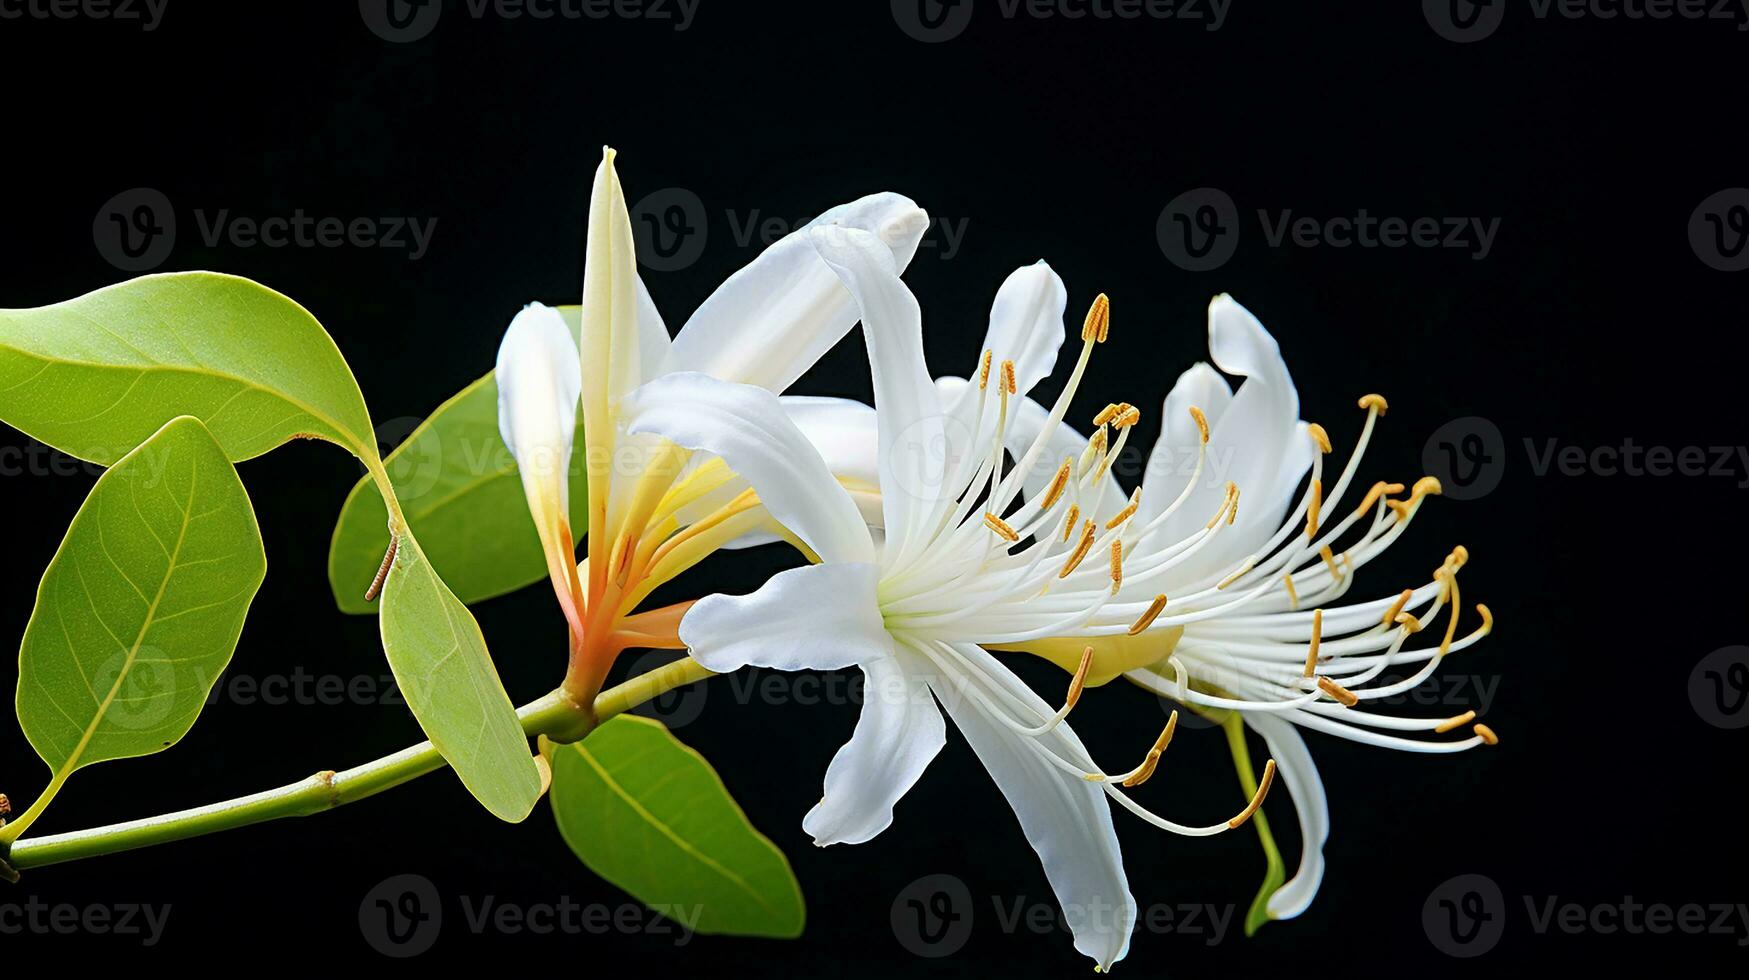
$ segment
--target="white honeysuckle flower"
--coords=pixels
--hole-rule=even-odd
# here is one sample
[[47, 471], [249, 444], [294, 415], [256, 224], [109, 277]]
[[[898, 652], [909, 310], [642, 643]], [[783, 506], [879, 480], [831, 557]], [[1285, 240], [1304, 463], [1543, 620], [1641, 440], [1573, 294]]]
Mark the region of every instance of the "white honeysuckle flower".
[[[770, 525], [764, 506], [718, 461], [698, 460], [655, 437], [626, 433], [620, 417], [622, 401], [636, 387], [668, 373], [701, 374], [781, 393], [854, 326], [859, 316], [853, 298], [810, 242], [814, 229], [842, 229], [869, 237], [897, 270], [912, 261], [928, 224], [928, 215], [901, 194], [878, 193], [832, 209], [767, 248], [704, 301], [672, 340], [637, 271], [628, 210], [610, 148], [595, 175], [589, 217], [578, 340], [557, 311], [534, 303], [515, 317], [500, 348], [497, 370], [501, 435], [518, 463], [529, 506], [572, 634], [572, 668], [564, 686], [579, 699], [593, 696], [618, 652], [627, 647], [681, 647], [675, 633], [684, 605], [632, 616], [648, 593], [716, 550]], [[567, 476], [578, 410], [582, 411], [588, 501], [587, 558], [579, 567], [569, 521]], [[869, 409], [853, 402], [813, 398], [785, 399], [786, 408], [820, 437]], [[848, 484], [869, 476], [865, 452], [841, 461]]]
[[[1062, 710], [1047, 705], [982, 645], [1062, 634], [1090, 623], [1115, 599], [1101, 561], [1058, 575], [1056, 530], [1062, 505], [1089, 499], [1097, 480], [1077, 481], [1037, 515], [1011, 525], [999, 517], [1020, 492], [1023, 468], [1002, 475], [1002, 449], [1022, 392], [1046, 374], [1062, 342], [1066, 290], [1043, 263], [1015, 272], [997, 293], [980, 383], [945, 412], [923, 359], [919, 305], [899, 279], [892, 256], [871, 234], [849, 229], [819, 229], [811, 241], [854, 296], [861, 313], [877, 399], [875, 462], [885, 540], [876, 544], [850, 492], [769, 391], [694, 374], [669, 375], [645, 386], [626, 400], [627, 431], [656, 434], [681, 447], [711, 453], [749, 482], [766, 508], [821, 563], [779, 573], [751, 596], [710, 596], [693, 605], [679, 631], [697, 661], [720, 673], [751, 665], [787, 670], [860, 668], [869, 679], [856, 732], [829, 765], [823, 800], [806, 816], [804, 827], [820, 845], [866, 841], [892, 823], [894, 806], [944, 744], [945, 728], [937, 702], [949, 713], [1012, 806], [1070, 922], [1076, 947], [1105, 969], [1126, 953], [1136, 915], [1111, 818], [1111, 799], [1159, 827], [1197, 837], [1241, 826], [1259, 806], [1275, 769], [1267, 765], [1257, 797], [1237, 816], [1209, 826], [1189, 826], [1158, 817], [1125, 792], [1148, 777], [1172, 731], [1171, 723], [1133, 771], [1105, 774], [1063, 719], [1079, 697], [1091, 658], [1084, 658]], [[1096, 343], [1105, 338], [1107, 308], [1102, 296], [1084, 328], [1081, 359], [1049, 418], [1060, 421]], [[826, 456], [855, 455], [848, 439], [826, 445]], [[1059, 612], [1041, 596], [1076, 607]]]
[[[1458, 638], [1458, 571], [1469, 558], [1458, 546], [1424, 584], [1366, 602], [1334, 605], [1353, 585], [1357, 571], [1396, 542], [1438, 483], [1429, 477], [1407, 489], [1399, 484], [1375, 483], [1356, 507], [1342, 509], [1386, 401], [1375, 394], [1359, 400], [1367, 414], [1355, 450], [1327, 492], [1322, 455], [1332, 449], [1325, 429], [1300, 420], [1297, 393], [1275, 341], [1249, 311], [1224, 294], [1209, 305], [1209, 346], [1215, 367], [1199, 363], [1183, 374], [1165, 401], [1162, 436], [1154, 447], [1141, 488], [1126, 496], [1109, 472], [1140, 412], [1124, 403], [1100, 411], [1091, 440], [1036, 404], [1023, 402], [1007, 441], [1017, 459], [1045, 432], [1051, 449], [1042, 468], [1022, 464], [1030, 504], [1014, 522], [1024, 537], [1067, 508], [1052, 558], [1071, 566], [1082, 542], [1113, 549], [1112, 600], [1094, 605], [1067, 585], [1098, 578], [1080, 570], [1032, 600], [1041, 613], [1066, 617], [1056, 630], [1015, 637], [1003, 615], [979, 613], [963, 624], [994, 648], [1030, 651], [1071, 669], [1092, 649], [1086, 685], [1101, 685], [1120, 674], [1165, 698], [1205, 711], [1234, 710], [1264, 738], [1298, 809], [1303, 847], [1299, 872], [1267, 901], [1271, 918], [1291, 918], [1308, 907], [1321, 881], [1329, 822], [1324, 789], [1297, 726], [1371, 745], [1427, 753], [1450, 753], [1496, 742], [1485, 724], [1462, 739], [1414, 738], [1408, 734], [1441, 735], [1474, 722], [1474, 711], [1453, 717], [1407, 718], [1368, 712], [1365, 703], [1406, 693], [1427, 680], [1448, 655], [1478, 642], [1492, 627], [1492, 613], [1478, 604], [1479, 627]], [[1411, 651], [1405, 644], [1443, 612], [1448, 616], [1440, 640]], [[1222, 372], [1246, 378], [1237, 391], [1230, 390]], [[967, 383], [944, 378], [943, 390], [967, 390]]]

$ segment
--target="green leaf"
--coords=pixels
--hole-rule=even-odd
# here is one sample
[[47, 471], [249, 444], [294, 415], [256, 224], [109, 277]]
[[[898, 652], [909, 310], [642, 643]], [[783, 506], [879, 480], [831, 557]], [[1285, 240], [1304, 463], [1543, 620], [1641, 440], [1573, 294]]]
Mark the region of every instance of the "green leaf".
[[[1268, 901], [1286, 881], [1286, 869], [1264, 813], [1260, 809], [1252, 818], [1266, 861], [1265, 878], [1247, 913], [1244, 931], [1247, 937], [1253, 936], [1263, 925], [1273, 920], [1267, 909]], [[1245, 738], [1242, 717], [1235, 713], [1228, 716], [1222, 721], [1241, 787], [1247, 799], [1256, 795], [1258, 784]]]
[[0, 418], [35, 438], [75, 457], [111, 465], [174, 417], [187, 414], [201, 420], [233, 462], [253, 458], [301, 435], [339, 443], [369, 463], [378, 459], [369, 415], [354, 377], [329, 335], [307, 311], [285, 296], [246, 279], [204, 272], [144, 276], [44, 308], [0, 311]]
[[751, 825], [708, 762], [653, 720], [621, 715], [608, 721], [580, 743], [552, 747], [552, 806], [563, 838], [586, 866], [660, 913], [684, 920], [698, 933], [793, 938], [801, 934], [806, 913], [799, 885], [781, 851]]
[[[350, 369], [322, 325], [293, 300], [244, 278], [202, 272], [144, 276], [45, 308], [0, 311], [0, 419], [72, 456], [112, 464], [172, 418], [186, 414], [202, 420], [230, 460], [248, 460], [300, 435], [334, 441], [362, 460], [381, 494], [385, 513], [402, 513], [380, 458], [368, 410]], [[399, 614], [383, 623], [385, 653], [424, 731], [489, 810], [508, 820], [525, 817], [538, 797], [538, 773], [514, 712], [471, 615], [426, 563], [403, 518], [396, 519], [400, 558], [384, 599], [392, 595]]]
[[[463, 603], [473, 603], [511, 592], [547, 578], [547, 568], [536, 528], [530, 517], [516, 463], [498, 433], [498, 388], [493, 374], [487, 374], [444, 403], [384, 460], [407, 522], [417, 534], [433, 566]], [[335, 527], [328, 562], [329, 579], [338, 607], [346, 613], [369, 614], [377, 610], [362, 598], [380, 565], [387, 512], [368, 475], [352, 488]], [[587, 500], [582, 431], [579, 425], [570, 474], [571, 525], [580, 535], [587, 526]]]
[[248, 496], [226, 454], [198, 420], [180, 416], [106, 471], [81, 507], [42, 580], [20, 652], [17, 710], [26, 737], [54, 774], [36, 813], [74, 771], [97, 762], [148, 755], [170, 747], [188, 732], [235, 649], [247, 611], [266, 573], [266, 555]]
[[435, 572], [410, 533], [399, 536], [394, 563], [381, 597], [380, 627], [383, 643], [397, 684], [426, 733], [469, 790], [494, 816], [517, 823], [528, 816], [541, 795], [541, 776], [513, 706], [494, 667], [476, 621]]

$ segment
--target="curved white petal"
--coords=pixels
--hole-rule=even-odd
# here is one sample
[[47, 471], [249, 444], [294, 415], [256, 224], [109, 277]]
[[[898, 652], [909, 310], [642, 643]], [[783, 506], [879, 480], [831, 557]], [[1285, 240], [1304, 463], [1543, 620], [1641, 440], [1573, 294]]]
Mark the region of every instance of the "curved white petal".
[[1004, 281], [993, 303], [983, 349], [992, 352], [995, 365], [1006, 359], [1014, 361], [1018, 393], [1026, 394], [1053, 369], [1065, 337], [1064, 314], [1067, 302], [1066, 286], [1049, 265], [1042, 261], [1017, 270]]
[[640, 361], [644, 382], [657, 377], [671, 347], [672, 342], [663, 319], [640, 275], [636, 280], [637, 300], [637, 329], [639, 341]]
[[499, 431], [515, 458], [531, 510], [544, 541], [549, 530], [565, 520], [569, 510], [567, 476], [571, 457], [581, 386], [581, 371], [576, 347], [559, 311], [534, 302], [515, 315], [499, 347], [496, 368]]
[[1268, 901], [1267, 910], [1273, 919], [1286, 919], [1298, 916], [1311, 904], [1319, 888], [1324, 872], [1323, 849], [1329, 834], [1329, 816], [1327, 799], [1319, 774], [1302, 737], [1291, 723], [1270, 712], [1243, 713], [1243, 721], [1265, 738], [1271, 757], [1276, 760], [1279, 775], [1289, 789], [1299, 819], [1302, 853], [1299, 869]]
[[[1098, 785], [1065, 772], [1042, 759], [1026, 737], [994, 719], [966, 692], [976, 681], [967, 673], [944, 674], [935, 684], [937, 695], [1013, 808], [1030, 843], [1037, 852], [1074, 936], [1075, 948], [1107, 969], [1127, 953], [1136, 913], [1106, 797]], [[955, 645], [959, 655], [980, 664], [984, 673], [996, 677], [1008, 695], [1029, 709], [1029, 724], [1050, 717], [1055, 711], [1014, 676], [997, 659], [974, 645]], [[1066, 723], [1036, 740], [1041, 746], [1088, 769], [1095, 768], [1084, 746]]]
[[754, 593], [745, 596], [711, 595], [697, 601], [684, 617], [677, 632], [696, 660], [710, 670], [723, 674], [751, 664], [779, 670], [840, 669], [891, 655], [892, 641], [884, 626], [876, 601], [877, 567], [871, 563], [827, 564], [790, 569], [776, 574]]
[[643, 386], [626, 398], [623, 409], [628, 434], [654, 433], [688, 449], [712, 452], [753, 487], [768, 511], [828, 562], [869, 562], [874, 560], [874, 547], [857, 507], [798, 428], [789, 420], [776, 396], [763, 388], [727, 382], [696, 373], [666, 375]]
[[872, 234], [883, 246], [899, 271], [910, 262], [928, 225], [928, 214], [902, 195], [883, 192], [834, 208], [767, 248], [751, 263], [734, 274], [703, 302], [678, 334], [659, 373], [696, 371], [781, 392], [796, 380], [855, 325], [858, 314], [850, 296], [808, 241], [812, 228], [841, 226]]
[[921, 314], [917, 301], [901, 281], [890, 251], [873, 234], [844, 227], [821, 227], [810, 232], [810, 241], [855, 299], [869, 353], [878, 423], [878, 463], [889, 555], [902, 555], [908, 543], [918, 538], [943, 497], [943, 420], [934, 385], [927, 372], [922, 349]]
[[[1169, 591], [1175, 582], [1222, 574], [1234, 567], [1275, 532], [1292, 501], [1295, 490], [1312, 463], [1315, 448], [1299, 415], [1298, 395], [1276, 342], [1250, 312], [1224, 293], [1213, 300], [1209, 308], [1209, 345], [1216, 367], [1246, 379], [1218, 415], [1212, 415], [1207, 468], [1183, 508], [1167, 521], [1161, 541], [1179, 540], [1203, 525], [1220, 506], [1228, 480], [1238, 485], [1241, 495], [1236, 523], [1163, 584]], [[1205, 373], [1194, 370], [1181, 380], [1203, 389], [1197, 396], [1219, 398]]]
[[[1201, 430], [1188, 411], [1193, 407], [1200, 409], [1211, 427], [1216, 424], [1232, 400], [1231, 389], [1219, 372], [1205, 362], [1198, 362], [1180, 375], [1164, 402], [1161, 420], [1161, 433], [1150, 455], [1144, 475], [1137, 520], [1144, 524], [1152, 520], [1179, 497], [1195, 470], [1201, 443]], [[1199, 479], [1206, 487], [1219, 488], [1223, 495], [1226, 479], [1222, 461], [1207, 459]], [[1171, 524], [1143, 540], [1141, 547], [1145, 549], [1174, 540], [1167, 532], [1178, 530]], [[1203, 499], [1199, 497], [1194, 503], [1186, 502], [1185, 512], [1200, 513]]]
[[928, 685], [928, 663], [917, 654], [895, 645], [891, 654], [861, 663], [865, 678], [862, 710], [853, 736], [834, 757], [826, 773], [823, 798], [805, 817], [803, 827], [821, 847], [836, 843], [861, 843], [874, 837], [893, 823], [893, 806], [907, 792], [945, 744], [945, 723]]

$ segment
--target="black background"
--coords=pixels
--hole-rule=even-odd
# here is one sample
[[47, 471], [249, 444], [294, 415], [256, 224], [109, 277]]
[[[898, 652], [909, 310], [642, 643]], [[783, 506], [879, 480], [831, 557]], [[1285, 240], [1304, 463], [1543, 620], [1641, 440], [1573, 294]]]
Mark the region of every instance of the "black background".
[[[1479, 415], [1501, 430], [1499, 489], [1475, 501], [1436, 500], [1354, 594], [1388, 595], [1467, 544], [1466, 597], [1490, 603], [1500, 628], [1446, 671], [1489, 688], [1499, 747], [1446, 758], [1390, 753], [1310, 734], [1332, 803], [1328, 877], [1311, 911], [1253, 937], [1141, 933], [1121, 970], [1141, 975], [1281, 967], [1311, 974], [1451, 973], [1515, 961], [1722, 972], [1749, 934], [1692, 936], [1535, 932], [1525, 905], [1748, 902], [1735, 790], [1745, 732], [1708, 725], [1689, 699], [1689, 672], [1711, 651], [1741, 642], [1742, 478], [1536, 473], [1526, 448], [1742, 445], [1739, 344], [1747, 279], [1708, 267], [1689, 243], [1689, 217], [1709, 194], [1742, 184], [1742, 68], [1749, 39], [1732, 22], [1541, 17], [1514, 3], [1494, 37], [1459, 45], [1434, 32], [1418, 4], [1233, 3], [1225, 22], [1008, 18], [985, 0], [961, 37], [926, 45], [901, 32], [887, 3], [703, 3], [688, 31], [654, 20], [475, 19], [453, 2], [428, 38], [389, 44], [368, 31], [355, 3], [170, 4], [158, 28], [86, 19], [0, 19], [0, 82], [7, 93], [0, 306], [42, 306], [124, 278], [93, 246], [92, 217], [118, 192], [149, 186], [174, 201], [182, 227], [164, 270], [210, 268], [252, 277], [295, 297], [321, 318], [351, 362], [380, 426], [394, 434], [490, 366], [503, 325], [525, 301], [576, 301], [589, 179], [603, 143], [614, 144], [629, 198], [684, 187], [706, 204], [708, 240], [696, 264], [645, 276], [672, 330], [722, 278], [757, 254], [735, 232], [755, 215], [794, 221], [867, 192], [895, 189], [966, 230], [957, 254], [926, 247], [906, 277], [922, 302], [932, 367], [959, 374], [974, 362], [994, 288], [1016, 266], [1046, 257], [1069, 284], [1073, 317], [1100, 290], [1114, 297], [1113, 342], [1100, 349], [1076, 413], [1122, 398], [1151, 408], [1205, 347], [1203, 307], [1229, 290], [1272, 328], [1297, 379], [1306, 416], [1351, 445], [1367, 390], [1392, 398], [1361, 479], [1414, 479], [1429, 435], [1452, 419]], [[445, 773], [343, 811], [27, 874], [0, 902], [171, 903], [169, 928], [154, 950], [122, 937], [21, 934], [0, 949], [84, 957], [281, 963], [296, 971], [380, 960], [359, 935], [359, 900], [387, 876], [418, 872], [439, 886], [449, 924], [419, 964], [793, 974], [1063, 975], [1088, 968], [1063, 934], [1002, 934], [991, 902], [1049, 902], [1048, 887], [1008, 808], [957, 735], [875, 842], [818, 851], [799, 825], [856, 713], [851, 704], [736, 704], [720, 680], [681, 737], [711, 758], [753, 821], [790, 855], [810, 902], [807, 935], [795, 942], [469, 933], [459, 902], [626, 902], [572, 859], [543, 807], [522, 827], [495, 822]], [[418, 739], [403, 707], [243, 704], [222, 698], [172, 752], [81, 773], [37, 828], [47, 834], [201, 804], [359, 763]], [[272, 563], [231, 672], [375, 677], [385, 673], [373, 622], [334, 612], [325, 580], [325, 542], [358, 466], [328, 445], [297, 443], [243, 466]], [[1119, 814], [1129, 874], [1140, 902], [1246, 907], [1263, 871], [1254, 835], [1173, 839]], [[93, 475], [27, 471], [15, 454], [0, 487], [10, 525], [0, 634], [22, 636], [37, 579]], [[437, 219], [430, 250], [208, 246], [196, 212]], [[1270, 247], [1255, 213], [1340, 216], [1499, 218], [1493, 249]], [[477, 608], [513, 698], [546, 692], [562, 672], [562, 622], [543, 587]], [[1232, 195], [1242, 216], [1237, 254], [1216, 272], [1184, 272], [1162, 255], [1155, 222], [1175, 195], [1209, 185]], [[888, 925], [895, 895], [933, 872], [958, 876], [974, 895], [976, 928], [957, 957], [915, 958]], [[1447, 958], [1423, 931], [1422, 906], [1442, 881], [1485, 874], [1504, 892], [1505, 940], [1481, 962]], [[1146, 798], [1183, 819], [1215, 820], [1241, 798], [1218, 731], [1181, 734]], [[1153, 698], [1118, 684], [1083, 701], [1076, 724], [1101, 759], [1140, 753], [1163, 718]], [[769, 549], [716, 559], [669, 590], [675, 599], [750, 586], [792, 559]], [[796, 390], [868, 396], [860, 340], [849, 338]], [[19, 732], [0, 738], [0, 787], [22, 806], [45, 777]], [[1266, 806], [1286, 853], [1299, 853], [1292, 810], [1280, 791]], [[1024, 674], [1054, 692], [1062, 674], [1024, 664]]]

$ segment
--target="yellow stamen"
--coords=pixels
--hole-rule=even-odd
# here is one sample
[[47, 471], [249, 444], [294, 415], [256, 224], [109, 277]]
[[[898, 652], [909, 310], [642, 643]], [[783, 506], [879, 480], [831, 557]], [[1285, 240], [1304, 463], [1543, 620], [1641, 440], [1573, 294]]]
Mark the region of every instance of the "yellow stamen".
[[1309, 646], [1308, 653], [1304, 668], [1304, 677], [1309, 678], [1313, 677], [1319, 657], [1319, 649], [1321, 641], [1322, 617], [1322, 610], [1314, 610], [1313, 617], [1313, 629]]
[[1249, 558], [1217, 585], [1217, 590], [1223, 590], [1248, 573], [1255, 566], [1255, 558]]
[[1327, 454], [1332, 453], [1332, 444], [1326, 431], [1320, 424], [1313, 423], [1308, 425], [1308, 432], [1318, 446], [1322, 453]]
[[1484, 621], [1480, 631], [1483, 636], [1487, 635], [1492, 632], [1494, 624], [1494, 618], [1488, 606], [1478, 603], [1475, 608]]
[[1406, 588], [1391, 607], [1385, 613], [1381, 620], [1381, 625], [1395, 622], [1407, 603], [1413, 596], [1415, 590]]
[[1106, 530], [1115, 529], [1135, 514], [1139, 508], [1140, 496], [1139, 486], [1133, 493], [1127, 505], [1110, 519], [1105, 525]]
[[1191, 406], [1189, 411], [1200, 432], [1201, 443], [1205, 444], [1209, 442], [1210, 436], [1210, 427], [1205, 415], [1199, 407]]
[[1130, 627], [1128, 633], [1132, 636], [1138, 635], [1145, 631], [1158, 617], [1164, 610], [1168, 601], [1168, 597], [1164, 593], [1156, 596], [1146, 611]]
[[1322, 502], [1322, 486], [1320, 480], [1311, 480], [1306, 533], [1308, 540], [1314, 539], [1319, 528]]
[[1426, 495], [1442, 495], [1442, 485], [1436, 477], [1426, 476], [1416, 482], [1412, 489], [1411, 503]]
[[1122, 781], [1122, 785], [1129, 787], [1142, 785], [1153, 775], [1162, 754], [1169, 744], [1177, 727], [1178, 713], [1175, 709], [1171, 714], [1162, 732], [1148, 752], [1143, 762], [1134, 773]]
[[1388, 411], [1388, 403], [1383, 396], [1375, 393], [1365, 395], [1359, 399], [1358, 406], [1364, 410], [1376, 410], [1380, 416], [1384, 416]]
[[1404, 492], [1404, 485], [1397, 483], [1388, 483], [1382, 481], [1374, 484], [1355, 512], [1357, 515], [1364, 514], [1373, 507], [1380, 497], [1388, 494]]
[[990, 373], [993, 355], [993, 351], [987, 349], [982, 355], [979, 378], [979, 390], [986, 390]]
[[1016, 542], [1020, 539], [1014, 528], [1001, 518], [991, 513], [985, 513], [983, 520], [987, 527], [1009, 542]]
[[1450, 718], [1433, 729], [1435, 733], [1444, 734], [1471, 722], [1476, 718], [1475, 710], [1470, 710], [1461, 715]]
[[1295, 585], [1291, 573], [1286, 573], [1283, 577], [1284, 587], [1290, 599], [1290, 607], [1296, 611], [1299, 606], [1299, 599]]
[[1114, 402], [1106, 406], [1099, 414], [1095, 416], [1092, 423], [1096, 428], [1107, 425], [1123, 411], [1122, 407]]
[[1495, 732], [1488, 726], [1484, 724], [1476, 724], [1473, 728], [1474, 734], [1481, 739], [1485, 745], [1493, 746], [1498, 744], [1499, 740]]
[[1241, 826], [1251, 818], [1259, 809], [1268, 793], [1273, 781], [1277, 767], [1275, 760], [1269, 759], [1266, 763], [1260, 782], [1259, 789], [1243, 812], [1228, 822], [1229, 829], [1235, 829]]
[[1067, 542], [1070, 538], [1073, 530], [1077, 525], [1079, 514], [1079, 505], [1071, 504], [1067, 513], [1061, 536], [1062, 542]]
[[1460, 569], [1468, 563], [1470, 556], [1466, 547], [1459, 545], [1453, 551], [1448, 559], [1455, 569]]
[[1083, 690], [1093, 659], [1094, 648], [1090, 646], [1085, 646], [1078, 668], [1073, 677], [1067, 693], [1063, 710], [1065, 714], [1077, 704]]
[[1083, 527], [1082, 534], [1077, 546], [1066, 561], [1059, 574], [1059, 579], [1067, 578], [1087, 555], [1094, 543], [1095, 537], [1095, 525], [1092, 520], [1088, 520]]
[[1003, 360], [1001, 367], [1001, 378], [1004, 391], [1010, 395], [1017, 394], [1017, 383], [1014, 364], [1012, 360]]
[[1232, 484], [1232, 505], [1227, 514], [1226, 524], [1231, 527], [1235, 522], [1241, 493], [1240, 489], [1236, 484]]
[[1089, 449], [1092, 454], [1097, 455], [1104, 453], [1108, 445], [1108, 430], [1101, 425], [1089, 440]]
[[1326, 677], [1319, 677], [1317, 682], [1320, 689], [1345, 706], [1352, 707], [1359, 703], [1359, 698], [1347, 689]]
[[1124, 555], [1122, 539], [1112, 541], [1110, 564], [1111, 594], [1116, 595], [1120, 590], [1123, 579], [1122, 563]]
[[1205, 526], [1206, 530], [1212, 530], [1220, 523], [1228, 510], [1233, 504], [1237, 489], [1236, 484], [1229, 482], [1226, 487], [1225, 495], [1222, 504], [1215, 514]]
[[1333, 552], [1330, 546], [1327, 545], [1320, 549], [1320, 556], [1329, 568], [1334, 578], [1342, 578], [1342, 573], [1335, 561]]
[[1081, 335], [1084, 342], [1103, 343], [1107, 338], [1109, 330], [1110, 310], [1110, 302], [1107, 294], [1101, 293], [1095, 299], [1085, 319]]
[[1140, 410], [1134, 407], [1124, 406], [1122, 411], [1110, 422], [1116, 429], [1127, 429], [1139, 423], [1141, 415]]
[[1410, 635], [1420, 632], [1423, 627], [1419, 619], [1410, 613], [1404, 612], [1399, 614], [1394, 621], [1405, 628]]
[[1066, 488], [1073, 466], [1073, 457], [1066, 456], [1063, 461], [1041, 502], [1040, 510], [1048, 510], [1059, 500]]

